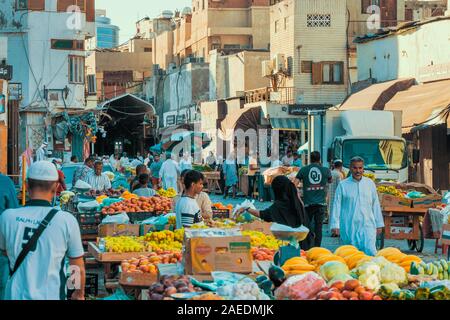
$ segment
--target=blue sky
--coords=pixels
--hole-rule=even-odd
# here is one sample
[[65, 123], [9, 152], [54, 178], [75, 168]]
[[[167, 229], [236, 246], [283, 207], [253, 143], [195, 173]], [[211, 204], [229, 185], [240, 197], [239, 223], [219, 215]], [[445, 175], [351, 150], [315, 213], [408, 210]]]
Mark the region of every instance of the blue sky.
[[152, 18], [159, 15], [164, 10], [169, 10], [173, 11], [178, 8], [180, 11], [185, 7], [190, 7], [192, 3], [192, 0], [127, 0], [123, 1], [111, 0], [96, 0], [96, 9], [107, 9], [107, 16], [112, 19], [112, 23], [120, 27], [120, 43], [124, 42], [135, 34], [135, 22], [140, 19], [148, 16]]

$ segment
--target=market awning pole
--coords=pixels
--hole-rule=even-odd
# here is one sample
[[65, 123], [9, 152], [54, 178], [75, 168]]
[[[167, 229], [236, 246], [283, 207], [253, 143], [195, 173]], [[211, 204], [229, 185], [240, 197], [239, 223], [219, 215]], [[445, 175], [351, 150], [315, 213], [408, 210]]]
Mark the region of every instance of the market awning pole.
[[22, 156], [22, 206], [25, 206], [26, 202], [26, 174], [27, 166], [26, 157], [24, 153]]

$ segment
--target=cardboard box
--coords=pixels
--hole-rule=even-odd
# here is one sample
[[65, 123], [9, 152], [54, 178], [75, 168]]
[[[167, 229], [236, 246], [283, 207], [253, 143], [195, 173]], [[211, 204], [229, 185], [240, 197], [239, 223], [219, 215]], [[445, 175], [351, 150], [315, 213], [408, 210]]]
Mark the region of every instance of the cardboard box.
[[156, 274], [144, 273], [125, 273], [121, 272], [120, 275], [119, 280], [119, 284], [126, 287], [140, 287], [147, 288], [151, 286], [153, 284], [158, 281], [158, 275]]
[[213, 217], [211, 218], [216, 219], [227, 219], [231, 218], [231, 211], [228, 209], [216, 209], [214, 206], [212, 209]]
[[242, 232], [243, 231], [256, 231], [264, 233], [266, 235], [272, 235], [272, 233], [270, 230], [272, 223], [265, 222], [261, 221], [253, 221], [255, 222], [244, 224], [241, 227]]
[[397, 206], [411, 208], [412, 206], [412, 200], [404, 198], [402, 198], [387, 194], [379, 193], [379, 197], [380, 203], [382, 208], [389, 207], [399, 207]]
[[103, 224], [98, 227], [98, 234], [100, 238], [107, 237], [130, 236], [141, 236], [145, 235], [150, 232], [155, 231], [159, 231], [151, 225], [127, 224]]
[[413, 228], [409, 227], [398, 227], [392, 226], [390, 232], [392, 234], [412, 234], [414, 230]]
[[445, 224], [443, 225], [442, 238], [442, 244], [445, 245], [450, 245], [450, 224]]
[[186, 274], [196, 275], [209, 274], [214, 271], [224, 271], [247, 274], [251, 274], [253, 269], [250, 237], [244, 236], [232, 236], [228, 237], [185, 237], [185, 270]]
[[442, 196], [438, 194], [432, 194], [425, 197], [426, 198], [414, 199], [412, 200], [412, 204], [413, 208], [435, 208], [440, 204], [442, 203]]

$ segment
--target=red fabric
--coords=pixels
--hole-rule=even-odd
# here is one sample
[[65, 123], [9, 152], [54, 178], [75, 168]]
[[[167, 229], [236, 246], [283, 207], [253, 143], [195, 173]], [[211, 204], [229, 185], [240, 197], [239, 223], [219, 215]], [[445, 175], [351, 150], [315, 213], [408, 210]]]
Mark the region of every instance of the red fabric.
[[65, 178], [64, 173], [60, 170], [58, 170], [58, 175], [59, 177], [57, 191], [56, 193], [58, 197], [61, 193], [62, 192], [67, 190], [67, 188], [65, 182]]

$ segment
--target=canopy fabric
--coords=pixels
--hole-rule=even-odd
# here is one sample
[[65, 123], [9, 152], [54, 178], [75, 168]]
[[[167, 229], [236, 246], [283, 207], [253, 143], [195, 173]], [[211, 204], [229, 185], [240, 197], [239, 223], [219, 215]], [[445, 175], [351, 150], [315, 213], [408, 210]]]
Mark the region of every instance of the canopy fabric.
[[156, 145], [155, 145], [151, 147], [150, 146], [150, 151], [156, 153], [162, 153], [163, 149], [162, 151], [162, 145], [161, 143]]
[[415, 84], [415, 78], [407, 78], [405, 79], [399, 79], [391, 81], [375, 84], [350, 96], [351, 97], [340, 106], [339, 110], [383, 110], [386, 103], [394, 97], [398, 92], [406, 90]]
[[[306, 120], [301, 118], [271, 118], [270, 121], [271, 125], [274, 130], [293, 131], [300, 131], [301, 129], [302, 122], [306, 122]], [[306, 124], [305, 127], [306, 129]]]
[[309, 150], [309, 142], [306, 142], [305, 144], [298, 149], [298, 153], [301, 154], [305, 152], [308, 152]]
[[406, 91], [397, 93], [385, 106], [385, 110], [401, 110], [403, 113], [403, 132], [406, 133], [411, 131], [414, 127], [439, 124], [448, 121], [448, 115], [450, 112], [450, 80], [445, 80], [436, 82], [413, 86]]

